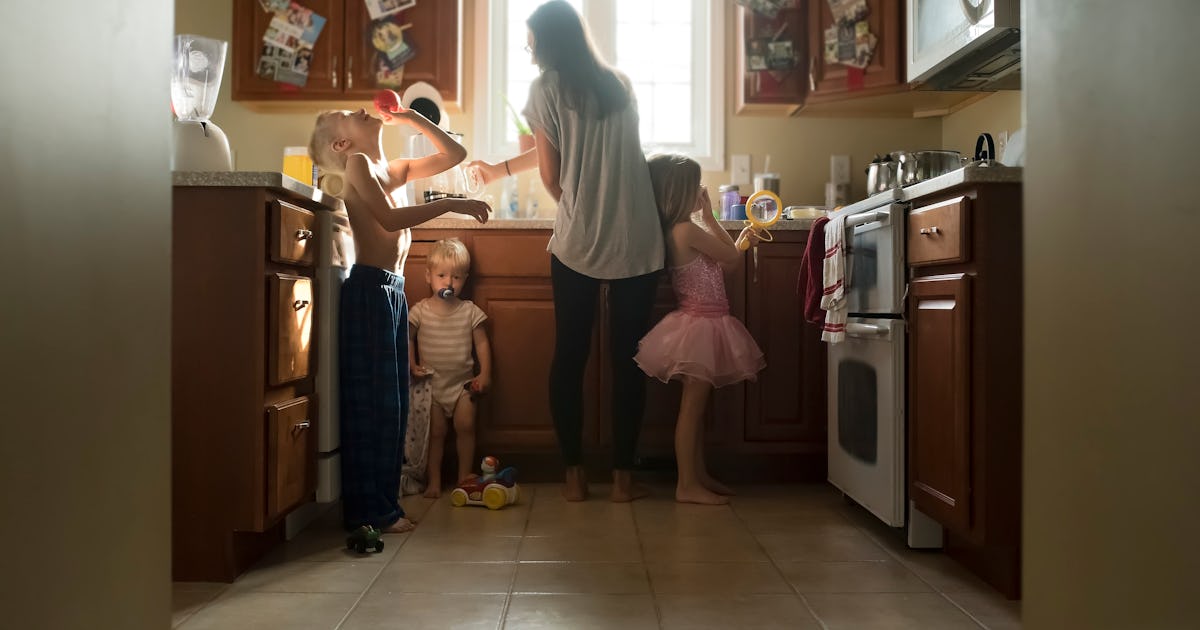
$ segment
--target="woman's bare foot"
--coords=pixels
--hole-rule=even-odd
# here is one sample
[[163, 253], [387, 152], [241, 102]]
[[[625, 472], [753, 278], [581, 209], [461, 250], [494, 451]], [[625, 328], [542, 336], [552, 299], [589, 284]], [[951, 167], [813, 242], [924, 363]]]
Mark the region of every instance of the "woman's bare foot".
[[405, 533], [410, 532], [416, 527], [416, 521], [408, 518], [400, 518], [400, 519], [387, 528], [383, 529], [383, 533]]
[[441, 491], [440, 487], [430, 484], [423, 495], [425, 499], [426, 498], [435, 499], [441, 497]]
[[623, 470], [614, 470], [613, 475], [613, 485], [611, 495], [611, 501], [617, 503], [629, 502], [649, 496], [649, 490], [645, 486], [633, 482], [631, 472]]
[[736, 495], [736, 492], [724, 484], [706, 475], [700, 477], [700, 484], [708, 490], [719, 495], [728, 496], [732, 496]]
[[729, 500], [727, 497], [713, 492], [701, 485], [698, 485], [686, 487], [677, 485], [675, 497], [677, 502], [710, 505], [720, 505], [727, 504]]
[[589, 494], [585, 475], [582, 466], [569, 466], [566, 471], [563, 493], [565, 500], [572, 502], [577, 502], [586, 500]]

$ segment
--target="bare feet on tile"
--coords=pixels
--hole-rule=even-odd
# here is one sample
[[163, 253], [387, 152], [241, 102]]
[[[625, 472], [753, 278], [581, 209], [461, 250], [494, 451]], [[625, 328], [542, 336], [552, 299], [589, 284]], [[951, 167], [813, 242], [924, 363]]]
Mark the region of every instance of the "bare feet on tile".
[[709, 491], [719, 495], [728, 496], [733, 496], [737, 493], [732, 489], [724, 484], [706, 475], [703, 475], [700, 480], [700, 484]]
[[565, 500], [572, 502], [585, 501], [588, 497], [588, 489], [585, 474], [582, 466], [568, 466], [566, 472], [563, 493]]
[[401, 518], [390, 526], [384, 529], [383, 528], [383, 533], [405, 533], [410, 532], [416, 527], [416, 519]]
[[640, 484], [633, 482], [631, 472], [626, 470], [613, 470], [613, 483], [611, 495], [611, 501], [615, 503], [621, 503], [630, 502], [650, 495], [648, 488]]
[[708, 505], [719, 505], [728, 504], [729, 498], [713, 492], [701, 485], [698, 484], [693, 486], [677, 486], [675, 496], [677, 502], [684, 503], [690, 503]]

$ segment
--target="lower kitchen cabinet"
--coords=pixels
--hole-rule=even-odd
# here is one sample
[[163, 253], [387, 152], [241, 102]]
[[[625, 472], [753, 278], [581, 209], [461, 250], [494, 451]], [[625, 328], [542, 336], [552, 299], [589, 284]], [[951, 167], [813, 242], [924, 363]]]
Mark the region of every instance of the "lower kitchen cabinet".
[[[825, 352], [816, 327], [804, 325], [795, 284], [808, 231], [775, 230], [775, 242], [759, 244], [757, 258], [749, 252], [743, 265], [726, 273], [726, 287], [733, 315], [746, 323], [768, 358], [757, 384], [736, 384], [713, 391], [706, 416], [706, 434], [713, 473], [733, 481], [821, 480], [825, 475]], [[493, 389], [481, 402], [477, 427], [478, 455], [494, 454], [522, 469], [522, 478], [557, 479], [562, 469], [549, 405], [548, 380], [554, 345], [554, 306], [546, 246], [549, 230], [474, 230], [418, 229], [405, 271], [407, 295], [411, 303], [430, 295], [424, 279], [425, 257], [434, 240], [459, 237], [472, 253], [472, 271], [464, 294], [488, 314], [488, 330], [493, 356]], [[584, 446], [586, 461], [600, 480], [607, 475], [611, 442], [611, 370], [606, 285], [600, 287], [591, 354], [585, 373]], [[668, 468], [673, 460], [673, 435], [680, 399], [680, 386], [647, 377], [645, 413], [638, 450], [646, 466]], [[663, 272], [652, 313], [652, 325], [676, 307], [668, 276]]]
[[914, 200], [907, 227], [909, 277], [908, 322], [909, 330], [908, 469], [909, 495], [919, 510], [945, 525], [945, 550], [1008, 597], [1020, 596], [1022, 336], [1021, 188], [1019, 184], [968, 184]]
[[313, 297], [316, 213], [329, 210], [301, 196], [267, 187], [176, 186], [173, 191], [172, 226], [172, 574], [175, 581], [230, 582], [282, 539], [283, 517], [316, 495], [316, 405], [313, 374], [319, 349], [312, 342], [315, 323], [326, 307]]

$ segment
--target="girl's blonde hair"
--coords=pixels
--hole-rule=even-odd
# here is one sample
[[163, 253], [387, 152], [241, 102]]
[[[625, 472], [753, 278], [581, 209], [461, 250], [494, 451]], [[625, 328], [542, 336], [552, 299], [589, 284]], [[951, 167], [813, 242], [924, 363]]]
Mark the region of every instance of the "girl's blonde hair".
[[681, 154], [661, 154], [650, 157], [648, 161], [652, 187], [662, 226], [666, 229], [676, 224], [690, 220], [690, 216], [695, 207], [701, 179], [701, 167], [695, 160]]
[[437, 241], [433, 246], [428, 255], [428, 267], [431, 268], [444, 262], [450, 264], [453, 271], [464, 273], [469, 272], [470, 266], [470, 255], [464, 244], [457, 238], [451, 238]]

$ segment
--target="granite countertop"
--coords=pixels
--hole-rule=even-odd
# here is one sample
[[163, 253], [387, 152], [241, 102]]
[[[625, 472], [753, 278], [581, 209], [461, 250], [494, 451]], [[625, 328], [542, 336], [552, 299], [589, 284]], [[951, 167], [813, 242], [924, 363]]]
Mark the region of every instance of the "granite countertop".
[[172, 185], [184, 187], [258, 187], [282, 190], [311, 200], [339, 212], [345, 212], [345, 206], [342, 200], [279, 172], [239, 171], [205, 172], [195, 171], [172, 171]]
[[1023, 176], [1023, 167], [1010, 167], [997, 164], [982, 167], [976, 164], [964, 167], [951, 172], [904, 188], [894, 189], [874, 195], [866, 199], [844, 207], [832, 215], [849, 215], [877, 208], [895, 202], [909, 201], [964, 184], [989, 183], [1021, 183]]
[[[473, 219], [465, 218], [439, 218], [424, 223], [414, 229], [466, 230], [475, 229], [485, 230], [518, 229], [541, 230], [551, 230], [554, 226], [554, 219], [550, 218], [524, 219], [500, 219], [492, 218], [485, 224], [481, 224]], [[814, 219], [798, 219], [796, 220], [780, 220], [768, 229], [774, 230], [809, 230]], [[720, 221], [721, 226], [728, 230], [741, 230], [746, 224], [742, 221]]]

